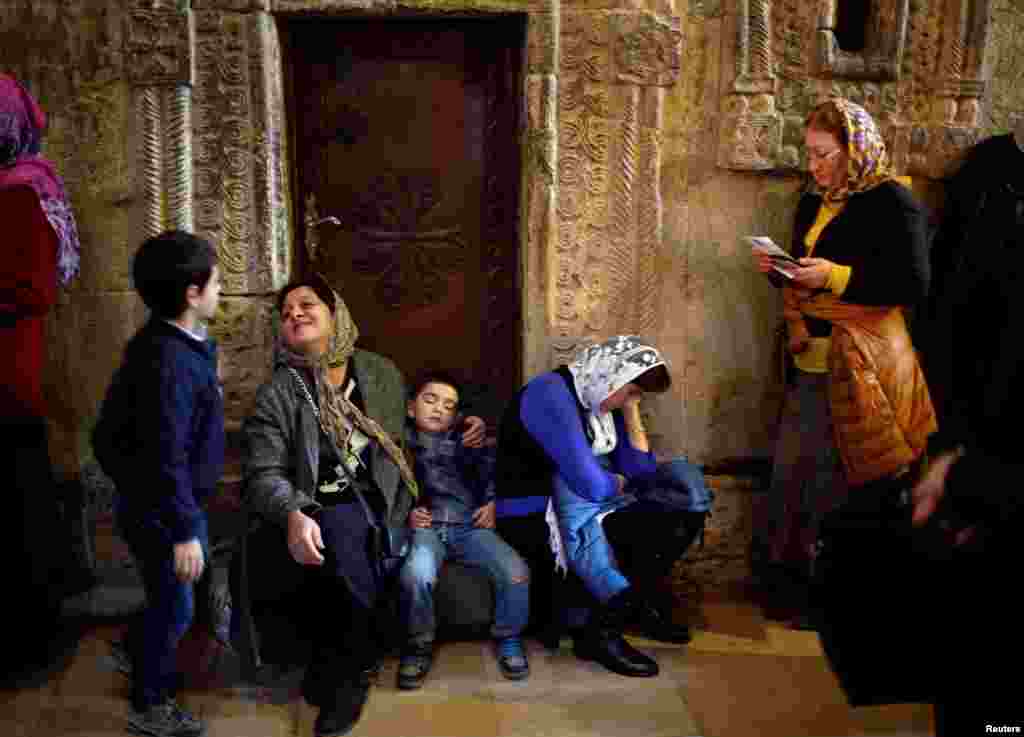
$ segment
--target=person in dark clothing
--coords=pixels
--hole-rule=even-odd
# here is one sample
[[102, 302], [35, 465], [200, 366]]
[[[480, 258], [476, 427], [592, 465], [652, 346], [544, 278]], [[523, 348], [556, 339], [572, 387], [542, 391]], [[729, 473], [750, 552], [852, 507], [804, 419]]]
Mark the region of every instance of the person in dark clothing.
[[482, 568], [489, 574], [495, 593], [495, 615], [492, 628], [499, 668], [505, 677], [515, 681], [528, 677], [529, 666], [520, 635], [527, 623], [529, 614], [529, 570], [520, 555], [495, 533], [494, 446], [471, 448], [462, 445], [458, 437], [459, 384], [448, 374], [433, 371], [420, 379], [408, 406], [407, 441], [415, 459], [415, 471], [422, 493], [408, 520], [415, 533], [410, 553], [399, 574], [399, 597], [402, 620], [408, 637], [402, 653], [398, 675], [398, 688], [411, 689], [420, 687], [432, 664], [436, 625], [433, 598], [439, 570], [446, 559]]
[[[354, 348], [359, 332], [344, 302], [319, 275], [287, 284], [278, 295], [281, 326], [273, 377], [258, 391], [253, 410], [243, 424], [244, 503], [259, 523], [246, 539], [247, 568], [259, 575], [248, 575], [248, 605], [256, 623], [284, 613], [290, 629], [313, 648], [301, 686], [305, 700], [320, 709], [313, 728], [317, 737], [346, 734], [360, 719], [379, 660], [377, 614], [391, 577], [380, 568], [371, 545], [372, 524], [405, 525], [420, 490], [401, 446], [406, 407], [405, 384], [399, 369], [383, 356]], [[482, 420], [469, 418], [464, 443], [480, 442], [485, 432]], [[370, 509], [365, 511], [355, 492], [357, 488]], [[274, 649], [273, 638], [264, 637], [263, 646]]]
[[934, 612], [936, 631], [957, 633], [934, 643], [940, 678], [934, 711], [937, 736], [954, 737], [986, 733], [988, 727], [1024, 728], [1024, 714], [1018, 689], [1020, 664], [1024, 658], [1018, 606], [1008, 604], [1019, 579], [1019, 537], [1024, 521], [1024, 498], [1019, 487], [1024, 471], [1017, 434], [1011, 430], [1024, 414], [1024, 348], [1020, 336], [1024, 305], [1019, 292], [1024, 274], [1024, 126], [1018, 126], [1019, 133], [994, 136], [976, 145], [947, 185], [943, 222], [935, 242], [936, 292], [930, 305], [925, 352], [930, 378], [939, 396], [939, 430], [929, 438], [929, 468], [913, 492], [915, 523], [924, 530], [937, 529], [943, 532], [952, 558], [941, 581], [942, 608]]
[[208, 547], [206, 517], [201, 504], [214, 492], [223, 468], [225, 446], [222, 397], [214, 345], [200, 334], [204, 322], [213, 318], [219, 301], [220, 284], [215, 251], [207, 241], [182, 231], [170, 231], [144, 241], [133, 261], [133, 277], [137, 289], [153, 316], [126, 346], [123, 362], [108, 389], [92, 439], [97, 461], [117, 487], [116, 512], [119, 531], [139, 565], [147, 597], [145, 612], [128, 638], [133, 676], [130, 730], [158, 737], [197, 735], [205, 731], [202, 723], [175, 703], [172, 696], [179, 678], [175, 668], [176, 646], [194, 619], [194, 584], [205, 568]]
[[659, 670], [655, 661], [631, 647], [621, 635], [626, 624], [638, 624], [646, 635], [673, 642], [688, 642], [689, 629], [672, 624], [667, 613], [655, 606], [658, 585], [702, 529], [713, 498], [699, 469], [681, 458], [659, 465], [650, 449], [638, 405], [644, 392], [665, 392], [671, 380], [660, 353], [635, 336], [618, 336], [582, 349], [569, 365], [534, 378], [517, 394], [504, 413], [499, 430], [497, 477], [499, 531], [529, 562], [534, 583], [556, 568], [578, 576], [596, 607], [570, 596], [556, 578], [551, 594], [561, 613], [574, 636], [576, 656], [597, 661], [614, 672], [630, 676], [655, 676]]
[[[79, 242], [74, 216], [63, 183], [52, 163], [39, 153], [48, 118], [24, 86], [14, 79], [0, 73], [0, 218], [4, 222], [3, 257], [0, 267], [0, 347], [6, 359], [0, 363], [0, 428], [5, 439], [0, 464], [13, 473], [13, 486], [8, 487], [3, 529], [0, 533], [0, 553], [8, 569], [7, 590], [16, 601], [0, 639], [4, 662], [0, 669], [0, 688], [34, 687], [68, 663], [78, 647], [79, 630], [60, 615], [63, 598], [86, 589], [93, 581], [83, 562], [72, 559], [71, 537], [60, 534], [58, 494], [48, 447], [47, 408], [42, 381], [47, 352], [45, 320], [57, 301], [59, 289], [67, 286], [79, 270]], [[71, 579], [82, 581], [71, 590], [60, 583]]]

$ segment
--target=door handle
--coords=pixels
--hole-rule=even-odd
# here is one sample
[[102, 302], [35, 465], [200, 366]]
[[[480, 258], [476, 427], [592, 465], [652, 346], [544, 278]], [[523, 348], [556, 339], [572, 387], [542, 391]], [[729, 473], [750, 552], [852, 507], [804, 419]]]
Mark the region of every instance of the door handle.
[[318, 212], [315, 195], [311, 192], [307, 197], [305, 203], [304, 223], [305, 227], [305, 242], [311, 264], [316, 261], [316, 256], [319, 245], [318, 227], [328, 224], [341, 228], [342, 222], [338, 217], [331, 215], [321, 217]]

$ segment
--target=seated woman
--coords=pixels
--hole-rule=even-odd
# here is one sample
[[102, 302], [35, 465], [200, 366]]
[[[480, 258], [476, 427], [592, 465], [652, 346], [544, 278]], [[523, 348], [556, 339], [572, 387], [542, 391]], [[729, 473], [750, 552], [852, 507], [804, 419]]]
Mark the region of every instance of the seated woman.
[[[405, 413], [405, 384], [399, 371], [386, 357], [354, 348], [358, 332], [344, 303], [320, 277], [287, 284], [278, 295], [281, 329], [274, 374], [258, 393], [254, 408], [243, 427], [244, 502], [262, 523], [247, 539], [247, 569], [259, 573], [248, 577], [248, 597], [251, 610], [287, 608], [292, 628], [312, 644], [312, 656], [301, 687], [306, 701], [320, 709], [314, 728], [316, 735], [343, 734], [359, 720], [377, 661], [375, 611], [384, 583], [377, 560], [371, 559], [369, 517], [351, 487], [358, 489], [377, 521], [403, 525], [418, 493], [413, 473], [394, 438], [401, 438]], [[480, 418], [473, 418], [463, 442], [481, 441], [485, 429]]]
[[[638, 405], [645, 392], [664, 393], [672, 381], [660, 353], [634, 336], [618, 336], [581, 350], [570, 364], [534, 378], [518, 393], [504, 413], [499, 430], [497, 481], [499, 532], [529, 561], [536, 584], [541, 572], [565, 566], [580, 579], [599, 605], [587, 625], [574, 635], [576, 656], [597, 661], [614, 672], [630, 676], [654, 676], [659, 671], [655, 661], [632, 648], [622, 637], [623, 627], [633, 622], [654, 638], [685, 643], [689, 638], [687, 628], [677, 628], [649, 602], [656, 596], [656, 586], [702, 529], [712, 498], [699, 470], [681, 458], [659, 466], [651, 452]], [[546, 544], [548, 529], [539, 522], [546, 516], [550, 530], [551, 552]]]

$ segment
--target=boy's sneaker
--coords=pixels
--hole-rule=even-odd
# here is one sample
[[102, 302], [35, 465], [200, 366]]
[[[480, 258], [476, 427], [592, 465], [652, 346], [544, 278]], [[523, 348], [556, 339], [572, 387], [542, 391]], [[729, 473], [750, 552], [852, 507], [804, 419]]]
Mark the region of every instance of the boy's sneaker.
[[411, 690], [420, 688], [432, 666], [433, 660], [433, 642], [410, 642], [403, 649], [400, 656], [397, 683], [398, 689]]
[[521, 680], [527, 678], [529, 674], [529, 666], [526, 654], [520, 637], [507, 637], [498, 640], [496, 644], [497, 662], [502, 673], [508, 680]]
[[144, 711], [132, 711], [128, 718], [128, 731], [138, 734], [154, 737], [200, 737], [205, 731], [205, 724], [185, 710], [171, 699], [161, 704], [153, 706]]

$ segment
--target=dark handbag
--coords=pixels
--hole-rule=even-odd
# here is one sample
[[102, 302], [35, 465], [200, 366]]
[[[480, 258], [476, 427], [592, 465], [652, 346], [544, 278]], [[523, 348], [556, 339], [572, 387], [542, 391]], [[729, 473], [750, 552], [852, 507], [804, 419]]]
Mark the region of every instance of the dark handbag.
[[825, 516], [820, 526], [811, 587], [811, 614], [828, 661], [851, 706], [933, 702], [945, 665], [941, 662], [942, 648], [936, 645], [950, 634], [938, 632], [937, 613], [944, 609], [947, 546], [929, 532], [912, 527], [909, 492], [914, 474], [907, 474], [901, 478], [883, 480], [852, 490], [846, 502]]
[[370, 540], [372, 559], [377, 562], [379, 575], [388, 576], [396, 572], [410, 551], [412, 543], [412, 530], [406, 526], [402, 526], [379, 522], [362, 493], [359, 482], [353, 480], [350, 486], [364, 510], [370, 530]]
[[288, 368], [317, 418], [320, 429], [331, 442], [338, 459], [337, 469], [346, 476], [347, 488], [351, 488], [362, 506], [370, 531], [371, 559], [377, 562], [379, 575], [389, 575], [398, 569], [411, 548], [412, 540], [412, 530], [404, 525], [393, 525], [378, 520], [377, 516], [369, 505], [360, 488], [363, 482], [353, 477], [347, 466], [342, 460], [342, 455], [323, 423], [319, 408], [313, 400], [305, 382], [294, 368]]

